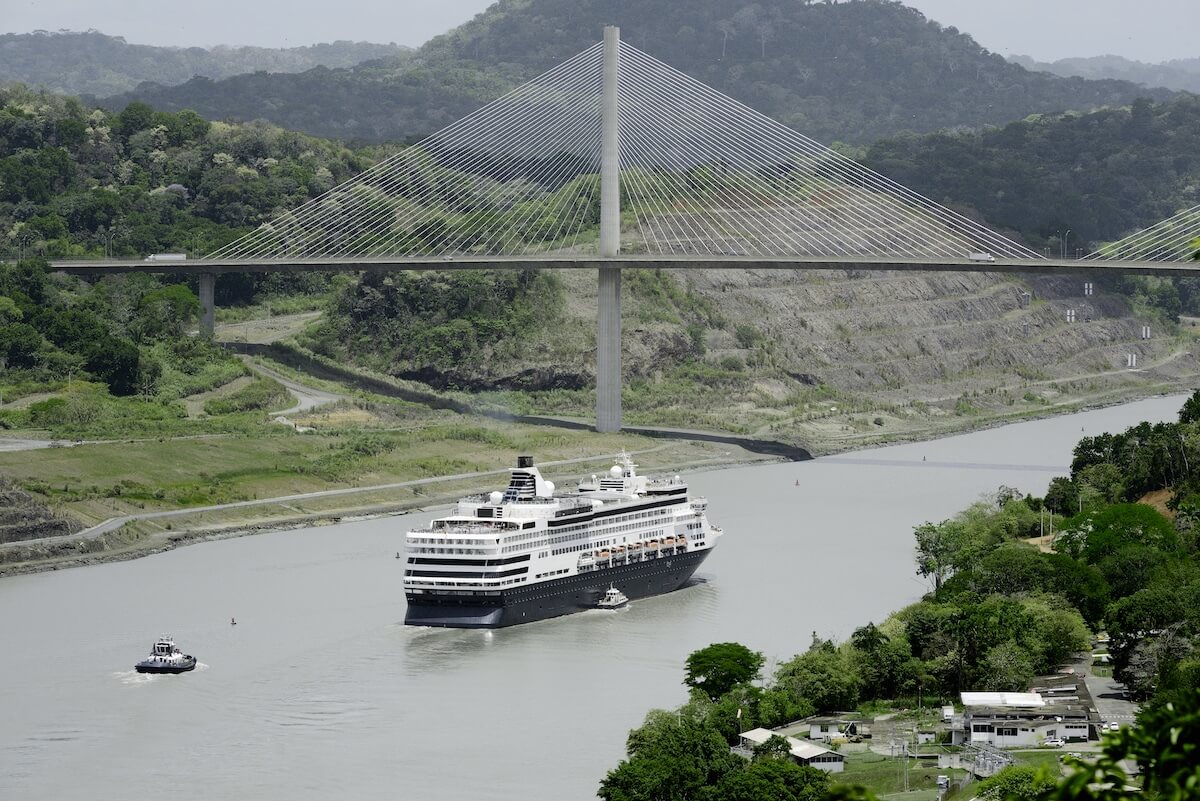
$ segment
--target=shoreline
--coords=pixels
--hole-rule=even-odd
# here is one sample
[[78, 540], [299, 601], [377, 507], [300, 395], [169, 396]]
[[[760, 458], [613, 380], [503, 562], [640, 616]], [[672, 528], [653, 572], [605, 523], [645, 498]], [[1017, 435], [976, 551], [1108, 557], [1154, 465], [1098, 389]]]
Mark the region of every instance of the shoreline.
[[[186, 546], [264, 533], [371, 520], [445, 508], [463, 495], [486, 490], [485, 477], [507, 472], [503, 469], [472, 476], [441, 476], [391, 484], [326, 491], [325, 497], [348, 497], [421, 486], [447, 485], [444, 492], [417, 498], [354, 504], [321, 511], [302, 512], [286, 504], [299, 496], [287, 496], [194, 509], [172, 509], [114, 518], [82, 532], [50, 539], [0, 544], [0, 551], [16, 552], [31, 558], [0, 563], [0, 578], [49, 572], [136, 559]], [[742, 466], [797, 461], [943, 439], [1021, 423], [1064, 416], [1172, 396], [1187, 396], [1187, 391], [1169, 391], [1063, 407], [1013, 419], [995, 418], [957, 429], [870, 443], [839, 443], [816, 451], [779, 444], [791, 452], [802, 451], [807, 458], [781, 455], [781, 450], [769, 455], [732, 443], [736, 439], [761, 444], [762, 440], [714, 434], [702, 437], [688, 436], [707, 432], [678, 432], [682, 437], [672, 439], [665, 429], [657, 434], [665, 442], [701, 441], [738, 447], [744, 458], [705, 460], [671, 468], [693, 472], [708, 472]], [[221, 522], [219, 513], [243, 508], [261, 508], [264, 514]], [[183, 527], [176, 529], [171, 522], [158, 527], [156, 519], [185, 518]], [[603, 461], [609, 456], [599, 454], [567, 462]], [[119, 524], [96, 534], [87, 533], [120, 520]], [[639, 426], [629, 432], [646, 436], [648, 429]], [[265, 514], [282, 508], [293, 513], [281, 515]], [[193, 515], [202, 519], [187, 521]], [[566, 466], [560, 462], [546, 465]]]

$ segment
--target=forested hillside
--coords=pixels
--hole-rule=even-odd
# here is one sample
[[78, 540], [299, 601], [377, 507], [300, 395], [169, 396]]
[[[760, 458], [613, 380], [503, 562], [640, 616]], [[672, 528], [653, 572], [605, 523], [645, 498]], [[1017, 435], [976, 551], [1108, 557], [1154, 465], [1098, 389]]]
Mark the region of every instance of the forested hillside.
[[[117, 115], [87, 108], [77, 100], [11, 86], [0, 90], [0, 249], [0, 331], [0, 389], [7, 404], [0, 414], [0, 428], [48, 429], [64, 435], [83, 430], [92, 435], [134, 431], [143, 436], [162, 431], [192, 433], [247, 422], [237, 414], [278, 400], [282, 389], [265, 381], [250, 385], [231, 408], [213, 409], [212, 420], [191, 419], [179, 399], [225, 384], [244, 373], [244, 367], [219, 348], [185, 335], [199, 308], [195, 293], [185, 284], [145, 275], [109, 278], [92, 284], [48, 273], [44, 259], [113, 255], [137, 258], [156, 251], [204, 252], [363, 168], [371, 156], [261, 123], [238, 126], [207, 122], [192, 112], [162, 113], [134, 103]], [[260, 287], [293, 292], [322, 287], [325, 278], [229, 275], [217, 282], [221, 303], [249, 301]]]
[[0, 83], [19, 82], [67, 94], [85, 94], [102, 97], [131, 90], [146, 80], [169, 87], [197, 76], [219, 79], [252, 72], [295, 73], [321, 66], [334, 68], [349, 67], [370, 59], [403, 57], [410, 49], [400, 45], [342, 41], [290, 48], [278, 48], [218, 46], [210, 49], [147, 46], [127, 43], [123, 38], [89, 31], [81, 33], [69, 32], [0, 35]]
[[[859, 410], [852, 426], [836, 428], [838, 439], [906, 431], [926, 419], [930, 400], [965, 424], [983, 408], [1010, 414], [1033, 413], [1053, 400], [1128, 391], [1139, 381], [1175, 383], [1191, 373], [1192, 363], [1169, 337], [1140, 341], [1141, 312], [1109, 294], [1084, 301], [1074, 280], [1044, 279], [1029, 286], [1038, 302], [1021, 305], [1022, 286], [985, 275], [863, 275], [852, 272], [632, 272], [628, 273], [627, 410], [638, 421], [753, 432], [803, 441], [824, 431], [831, 398], [842, 411]], [[209, 123], [193, 112], [163, 113], [135, 103], [118, 114], [88, 109], [76, 100], [9, 88], [0, 97], [0, 242], [12, 256], [80, 257], [110, 252], [132, 258], [163, 251], [205, 252], [327, 189], [385, 156], [384, 148], [354, 150], [265, 124]], [[520, 393], [482, 398], [516, 411], [584, 414], [591, 404], [595, 280], [590, 274], [463, 272], [365, 277], [336, 294], [327, 314], [301, 341], [323, 357], [449, 390]], [[221, 275], [217, 301], [222, 305], [253, 300], [257, 291], [304, 293], [328, 287], [319, 276]], [[1127, 181], [1136, 226], [1159, 219], [1151, 185]], [[99, 315], [117, 314], [117, 330], [136, 344], [139, 334], [130, 328], [138, 301], [125, 300]], [[1147, 110], [1156, 121], [1178, 115], [1186, 126], [1191, 100]], [[40, 339], [22, 338], [27, 359], [45, 367], [40, 341], [54, 341], [39, 329]], [[1161, 281], [1138, 289], [1147, 295], [1181, 302], [1171, 282]], [[1193, 151], [1163, 147], [1158, 159], [1184, 169]], [[1118, 369], [1135, 349], [1148, 369], [1133, 376]], [[1072, 140], [1076, 155], [1090, 153], [1086, 134]], [[1067, 326], [1063, 311], [1080, 309], [1081, 322]], [[1113, 227], [1099, 234], [1112, 238], [1125, 232]], [[1081, 374], [1087, 381], [1054, 381]]]
[[1134, 82], [1150, 87], [1162, 87], [1170, 89], [1200, 93], [1200, 58], [1178, 59], [1157, 64], [1150, 64], [1113, 55], [1062, 59], [1052, 62], [1039, 62], [1027, 56], [1010, 56], [1011, 61], [1031, 70], [1047, 72], [1066, 77], [1076, 76], [1091, 79], [1114, 79]]
[[136, 257], [167, 250], [207, 252], [257, 224], [320, 193], [371, 164], [373, 156], [260, 122], [242, 125], [206, 121], [193, 112], [159, 113], [142, 104], [130, 104], [119, 115], [88, 108], [76, 99], [33, 92], [17, 85], [0, 89], [0, 245], [9, 257], [34, 254], [54, 258], [96, 257], [105, 254]]
[[1187, 95], [1161, 105], [1139, 100], [1128, 108], [1107, 109], [1088, 114], [1070, 113], [1038, 116], [996, 128], [901, 137], [878, 142], [866, 151], [865, 162], [874, 169], [942, 203], [972, 207], [993, 225], [1017, 231], [1034, 246], [1049, 246], [1056, 254], [1063, 250], [1060, 237], [1067, 237], [1065, 253], [1089, 252], [1101, 242], [1119, 238], [1200, 203], [1200, 98]]
[[961, 125], [1000, 124], [1035, 113], [1127, 104], [1140, 94], [1163, 99], [1167, 90], [1150, 90], [1120, 81], [1090, 81], [1029, 72], [980, 47], [970, 36], [925, 19], [920, 13], [891, 0], [817, 3], [806, 0], [691, 0], [684, 14], [669, 0], [502, 0], [472, 21], [422, 46], [410, 64], [380, 63], [349, 70], [314, 70], [296, 75], [242, 76], [223, 81], [197, 79], [175, 88], [144, 86], [108, 101], [115, 109], [134, 98], [165, 109], [193, 108], [207, 118], [269, 119], [286, 127], [326, 136], [375, 141], [417, 138], [430, 133], [519, 82], [529, 78], [599, 41], [604, 24], [619, 24], [625, 41], [818, 140], [864, 143], [903, 131], [925, 132]]

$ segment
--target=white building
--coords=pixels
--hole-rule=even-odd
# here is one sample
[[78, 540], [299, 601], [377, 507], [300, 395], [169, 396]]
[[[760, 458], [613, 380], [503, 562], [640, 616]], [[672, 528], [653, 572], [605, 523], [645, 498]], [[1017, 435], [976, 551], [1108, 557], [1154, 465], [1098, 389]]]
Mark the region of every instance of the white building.
[[809, 727], [809, 739], [817, 741], [830, 742], [835, 739], [846, 739], [859, 734], [860, 721], [834, 717], [811, 717], [800, 721]]
[[[843, 773], [845, 757], [841, 754], [804, 739], [789, 736], [784, 738], [790, 746], [790, 754], [797, 764], [811, 767], [831, 773]], [[739, 735], [741, 744], [745, 749], [750, 750], [755, 746], [766, 742], [777, 733], [761, 728], [757, 728]]]
[[961, 699], [964, 707], [962, 729], [952, 730], [952, 744], [986, 743], [996, 747], [1039, 746], [1046, 740], [1055, 738], [1070, 741], [1086, 741], [1089, 736], [1089, 710], [1074, 697], [1062, 697], [1047, 699], [1038, 693], [962, 692]]

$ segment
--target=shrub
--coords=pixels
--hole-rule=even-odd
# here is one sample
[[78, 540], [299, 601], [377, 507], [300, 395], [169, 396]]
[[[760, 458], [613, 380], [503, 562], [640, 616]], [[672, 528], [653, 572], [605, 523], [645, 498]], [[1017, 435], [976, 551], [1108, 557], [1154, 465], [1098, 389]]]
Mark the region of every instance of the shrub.
[[238, 391], [226, 397], [211, 399], [205, 402], [204, 409], [206, 413], [213, 416], [266, 409], [283, 402], [288, 396], [287, 390], [275, 380], [260, 378]]
[[64, 424], [68, 417], [68, 404], [65, 399], [56, 397], [31, 404], [28, 410], [30, 422], [34, 427], [52, 427]]

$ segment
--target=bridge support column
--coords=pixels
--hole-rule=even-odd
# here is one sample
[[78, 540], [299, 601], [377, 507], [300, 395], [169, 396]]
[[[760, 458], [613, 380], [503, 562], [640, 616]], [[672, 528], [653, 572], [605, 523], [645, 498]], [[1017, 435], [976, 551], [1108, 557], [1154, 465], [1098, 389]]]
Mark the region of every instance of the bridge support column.
[[212, 339], [215, 332], [215, 273], [200, 273], [199, 278], [199, 292], [200, 312], [199, 331], [201, 338]]
[[618, 432], [622, 426], [621, 391], [621, 273], [619, 268], [603, 267], [598, 270], [599, 291], [598, 299], [597, 356], [597, 432]]
[[[603, 89], [602, 100], [601, 206], [599, 253], [602, 258], [616, 257], [620, 251], [620, 214], [618, 104], [619, 29], [611, 26], [604, 29]], [[616, 432], [622, 428], [621, 391], [621, 275], [618, 267], [600, 267], [598, 271], [598, 302], [596, 370], [597, 400], [596, 429], [600, 432]]]

